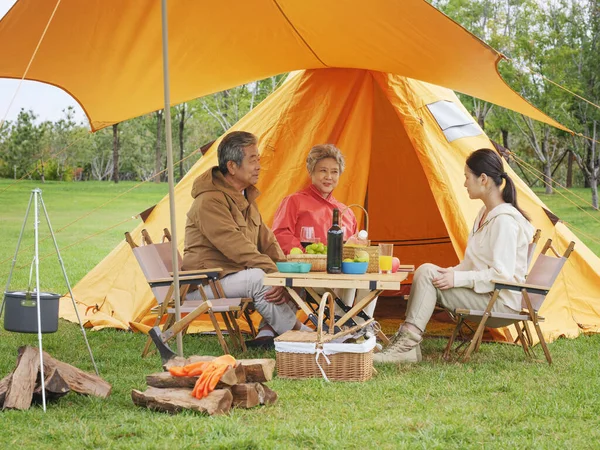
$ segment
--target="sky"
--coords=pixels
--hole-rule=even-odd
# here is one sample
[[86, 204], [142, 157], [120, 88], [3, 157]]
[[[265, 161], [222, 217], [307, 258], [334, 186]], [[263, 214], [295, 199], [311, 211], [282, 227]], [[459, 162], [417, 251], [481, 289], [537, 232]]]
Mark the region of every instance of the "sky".
[[[10, 80], [0, 78], [0, 121], [5, 118], [9, 121], [14, 121], [21, 109], [32, 110], [37, 117], [38, 122], [47, 121], [56, 121], [64, 117], [63, 110], [69, 106], [73, 106], [76, 112], [75, 119], [78, 122], [84, 122], [87, 126], [88, 122], [82, 109], [74, 99], [59, 88], [41, 83], [30, 81], [23, 81], [18, 93], [10, 109], [9, 106], [19, 84], [19, 80]], [[4, 16], [12, 6], [16, 0], [0, 0], [0, 18]]]

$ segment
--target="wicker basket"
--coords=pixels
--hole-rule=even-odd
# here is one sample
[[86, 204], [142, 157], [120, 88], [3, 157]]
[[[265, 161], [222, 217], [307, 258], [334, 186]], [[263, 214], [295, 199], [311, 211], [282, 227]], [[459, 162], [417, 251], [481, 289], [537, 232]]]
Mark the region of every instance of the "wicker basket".
[[287, 262], [309, 263], [313, 264], [312, 265], [310, 271], [313, 272], [325, 272], [326, 268], [327, 256], [319, 254], [299, 254], [295, 255], [287, 255]]
[[[344, 245], [343, 250], [343, 259], [348, 259], [346, 258], [354, 259], [357, 251], [366, 251], [369, 255], [369, 263], [366, 273], [379, 273], [379, 246], [364, 246]], [[368, 213], [365, 208], [357, 204], [351, 204], [344, 209], [341, 214], [343, 217], [344, 212], [351, 207], [357, 207], [363, 210], [365, 217], [365, 229], [368, 233], [369, 218]]]
[[[282, 378], [296, 379], [313, 378], [323, 378], [334, 381], [367, 381], [372, 377], [373, 367], [372, 346], [369, 350], [364, 351], [365, 346], [360, 344], [334, 344], [339, 349], [343, 349], [344, 351], [327, 355], [327, 343], [333, 336], [323, 333], [323, 323], [325, 306], [329, 298], [329, 311], [334, 311], [334, 300], [330, 293], [324, 293], [319, 306], [317, 332], [289, 331], [281, 335], [275, 339], [276, 347], [276, 363], [278, 376]], [[313, 344], [313, 351], [299, 352], [288, 351], [282, 348], [286, 345], [300, 343]], [[329, 325], [329, 329], [333, 329], [334, 318], [332, 314]], [[376, 337], [372, 337], [373, 345]]]

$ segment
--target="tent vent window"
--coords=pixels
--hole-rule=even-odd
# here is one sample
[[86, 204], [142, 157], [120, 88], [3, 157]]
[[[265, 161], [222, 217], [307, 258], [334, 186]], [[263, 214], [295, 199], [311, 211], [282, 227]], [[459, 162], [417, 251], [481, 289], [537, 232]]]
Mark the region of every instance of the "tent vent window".
[[427, 105], [427, 107], [434, 117], [449, 142], [465, 137], [477, 136], [483, 134], [480, 128], [470, 116], [466, 114], [454, 103], [450, 101], [440, 101]]

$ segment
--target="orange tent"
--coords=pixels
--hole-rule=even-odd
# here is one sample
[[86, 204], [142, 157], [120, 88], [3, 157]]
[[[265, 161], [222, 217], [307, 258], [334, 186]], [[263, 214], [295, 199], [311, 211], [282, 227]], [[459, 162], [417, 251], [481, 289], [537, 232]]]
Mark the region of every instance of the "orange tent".
[[[232, 128], [249, 131], [259, 136], [262, 168], [258, 187], [262, 193], [258, 202], [264, 218], [269, 224], [283, 197], [306, 186], [309, 181], [305, 166], [306, 153], [316, 143], [335, 143], [345, 154], [347, 167], [335, 192], [341, 202], [364, 204], [369, 211], [371, 240], [395, 242], [397, 255], [405, 263], [433, 262], [443, 266], [454, 264], [463, 257], [469, 229], [482, 203], [470, 200], [463, 186], [464, 161], [471, 151], [493, 145], [450, 90], [399, 76], [363, 70], [343, 69], [302, 71], [289, 78], [286, 83]], [[521, 206], [531, 215], [533, 224], [542, 230], [542, 239], [552, 238], [560, 251], [573, 239], [576, 247], [555, 285], [541, 313], [547, 318], [542, 328], [549, 341], [561, 335], [574, 337], [583, 332], [597, 332], [600, 328], [600, 260], [559, 221], [555, 226], [545, 211], [545, 206], [507, 165], [506, 169], [516, 182]], [[85, 317], [93, 327], [127, 327], [129, 321], [148, 321], [150, 317], [138, 317], [155, 301], [128, 246], [124, 241], [73, 288], [77, 300], [82, 302], [80, 314], [85, 314], [86, 305], [103, 304], [100, 311]], [[185, 216], [192, 202], [191, 187], [195, 178], [216, 163], [216, 150], [219, 138], [176, 187], [179, 247], [183, 247]], [[138, 241], [142, 227], [157, 237], [168, 223], [168, 203], [166, 197], [155, 208], [145, 222], [132, 232]], [[61, 315], [71, 320], [75, 319], [70, 300], [61, 302]]]

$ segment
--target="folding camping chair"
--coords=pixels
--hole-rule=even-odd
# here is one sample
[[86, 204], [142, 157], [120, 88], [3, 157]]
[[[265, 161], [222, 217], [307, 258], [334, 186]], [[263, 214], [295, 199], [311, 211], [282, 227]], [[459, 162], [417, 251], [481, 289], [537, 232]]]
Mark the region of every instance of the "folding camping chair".
[[[520, 341], [526, 356], [533, 357], [533, 339], [527, 322], [532, 322], [548, 363], [552, 364], [552, 359], [539, 324], [545, 320], [538, 313], [544, 300], [561, 270], [574, 248], [575, 243], [571, 242], [562, 256], [558, 254], [552, 245], [552, 240], [548, 239], [526, 278], [526, 282], [522, 284], [503, 281], [494, 281], [495, 289], [485, 310], [456, 309], [454, 313], [458, 317], [458, 322], [452, 335], [449, 340], [443, 355], [444, 359], [449, 360], [453, 344], [458, 334], [466, 321], [478, 323], [477, 328], [471, 339], [468, 348], [461, 354], [463, 361], [468, 361], [472, 353], [479, 349], [485, 327], [498, 328], [514, 325], [518, 336], [515, 342]], [[501, 290], [505, 289], [522, 293], [521, 311], [513, 313], [501, 313], [491, 312]], [[547, 250], [551, 250], [554, 256], [546, 255]], [[460, 349], [466, 342], [458, 346], [456, 350]]]
[[[208, 314], [212, 323], [224, 354], [230, 352], [224, 339], [214, 313], [219, 312], [226, 316], [233, 311], [239, 311], [247, 304], [246, 299], [236, 298], [227, 299], [215, 294], [215, 299], [209, 301], [204, 290], [204, 283], [208, 283], [209, 276], [202, 271], [189, 271], [181, 274], [179, 278], [180, 286], [181, 312], [186, 316], [179, 321], [175, 321], [173, 297], [174, 287], [172, 273], [168, 270], [172, 268], [171, 245], [170, 241], [154, 244], [145, 230], [142, 230], [142, 246], [137, 246], [129, 233], [125, 233], [126, 238], [156, 298], [158, 305], [145, 311], [139, 316], [139, 320], [148, 312], [153, 309], [158, 313], [154, 325], [158, 327], [164, 315], [167, 315], [161, 338], [165, 343], [179, 332], [186, 332], [191, 322], [202, 314]], [[244, 341], [235, 318], [232, 325], [226, 321], [231, 340], [244, 351], [246, 350]], [[197, 286], [201, 296], [202, 300], [184, 301], [191, 285]], [[149, 338], [142, 353], [143, 358], [148, 352], [153, 339]], [[217, 272], [221, 269], [213, 269]]]
[[[529, 269], [538, 242], [541, 236], [541, 229], [537, 229], [533, 236], [532, 241], [528, 246], [527, 259], [527, 268]], [[440, 306], [436, 305], [436, 309], [441, 309], [445, 311], [455, 323], [459, 320], [454, 316], [454, 312], [450, 310]], [[468, 324], [464, 323], [463, 324], [464, 327], [470, 330], [471, 334], [476, 332], [470, 328]], [[459, 332], [460, 338], [464, 341], [465, 336], [461, 329]]]
[[[236, 298], [228, 299], [223, 289], [218, 276], [222, 268], [211, 268], [207, 269], [186, 271], [180, 271], [181, 275], [201, 273], [206, 275], [207, 279], [203, 284], [209, 286], [214, 298], [211, 302], [213, 303], [213, 311], [221, 313], [224, 322], [230, 334], [234, 332], [229, 324], [238, 325], [235, 321], [243, 315], [247, 323], [253, 338], [257, 333], [250, 315], [250, 310], [252, 307], [252, 298]], [[159, 253], [172, 276], [172, 260], [171, 245], [163, 247], [159, 247]], [[218, 302], [222, 300], [232, 300], [232, 304], [239, 300], [239, 309], [234, 307], [228, 311], [224, 310]], [[169, 229], [163, 228], [163, 244], [172, 241]], [[145, 229], [141, 231], [145, 242], [151, 242], [150, 238]], [[182, 259], [178, 251], [178, 267], [181, 268], [182, 264]], [[241, 339], [243, 348], [245, 352], [245, 345]], [[227, 302], [223, 302], [222, 306], [226, 306]], [[218, 301], [213, 300], [218, 299]]]

